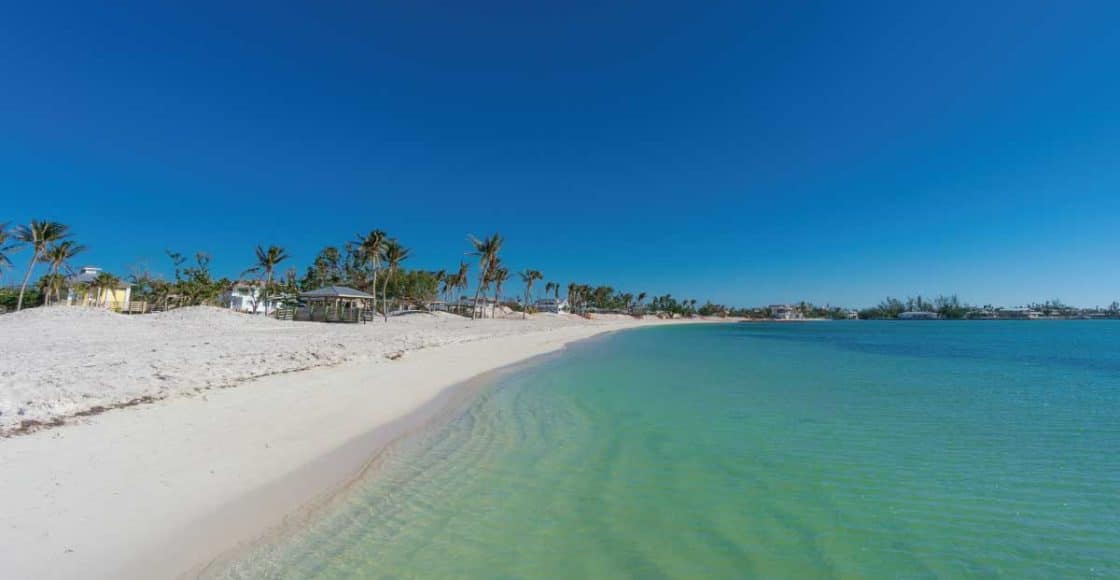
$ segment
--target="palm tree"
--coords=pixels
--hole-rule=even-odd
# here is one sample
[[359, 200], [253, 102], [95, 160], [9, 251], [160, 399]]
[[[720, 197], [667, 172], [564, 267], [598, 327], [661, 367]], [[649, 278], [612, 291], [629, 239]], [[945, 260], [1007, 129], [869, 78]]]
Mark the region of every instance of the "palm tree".
[[[526, 285], [525, 302], [523, 306], [523, 319], [527, 318], [527, 314], [529, 307], [531, 296], [533, 281], [543, 279], [543, 275], [540, 271], [528, 269], [521, 272], [520, 276], [522, 280]], [[546, 294], [548, 290], [551, 282], [546, 284]]]
[[37, 282], [37, 286], [43, 297], [43, 302], [44, 306], [49, 305], [50, 296], [55, 293], [59, 293], [61, 288], [66, 281], [62, 275], [54, 273], [49, 273], [40, 277]]
[[432, 273], [433, 277], [435, 281], [435, 290], [437, 294], [442, 294], [440, 287], [442, 282], [444, 292], [447, 287], [447, 282], [449, 275], [444, 269], [441, 269]]
[[55, 242], [63, 240], [69, 236], [69, 227], [58, 222], [42, 220], [32, 220], [30, 225], [22, 225], [16, 228], [14, 232], [15, 239], [32, 247], [33, 253], [20, 289], [16, 311], [21, 310], [27, 284], [35, 265], [43, 255], [49, 245]]
[[492, 311], [492, 318], [496, 318], [496, 310], [500, 304], [501, 295], [501, 291], [504, 284], [509, 278], [509, 270], [495, 261], [491, 268], [492, 272], [492, 280], [495, 286], [495, 302]]
[[269, 291], [271, 287], [275, 270], [277, 265], [289, 257], [282, 248], [274, 245], [270, 246], [267, 250], [259, 245], [256, 248], [257, 265], [249, 271], [262, 273], [265, 278], [265, 284], [263, 290], [263, 299], [265, 306], [265, 316], [269, 316]]
[[99, 272], [92, 283], [93, 287], [97, 290], [97, 297], [96, 301], [98, 306], [107, 306], [107, 298], [110, 290], [117, 288], [120, 284], [119, 278], [107, 272]]
[[637, 305], [641, 310], [642, 304], [648, 293], [644, 292], [640, 292], [637, 297]]
[[431, 273], [436, 283], [437, 289], [440, 284], [445, 283], [449, 276], [448, 272], [444, 269], [440, 269]]
[[550, 293], [555, 293], [555, 297], [558, 301], [558, 294], [560, 287], [558, 283], [550, 281], [546, 283], [545, 288], [545, 297]]
[[456, 273], [446, 273], [442, 281], [442, 287], [440, 291], [442, 297], [450, 309], [451, 303], [451, 296], [456, 284]]
[[478, 308], [478, 302], [483, 290], [490, 278], [491, 271], [497, 263], [498, 255], [504, 241], [500, 234], [496, 233], [482, 240], [472, 235], [468, 237], [475, 250], [468, 255], [479, 257], [480, 266], [479, 285], [476, 290], [474, 306], [472, 308], [472, 319], [474, 319]]
[[468, 277], [469, 265], [465, 262], [461, 262], [458, 272], [454, 275], [454, 287], [456, 291], [456, 298], [455, 302], [458, 308], [462, 292], [468, 288], [469, 284], [469, 275]]
[[381, 268], [381, 257], [388, 240], [387, 234], [383, 231], [379, 229], [374, 229], [364, 237], [359, 235], [356, 244], [366, 264], [371, 265], [372, 269], [371, 293], [374, 297], [372, 301], [374, 310], [376, 313], [377, 305], [377, 280], [379, 272]]
[[[43, 258], [48, 264], [50, 269], [50, 273], [56, 277], [60, 275], [60, 271], [65, 267], [69, 270], [69, 261], [78, 254], [86, 250], [85, 246], [66, 240], [54, 244], [45, 251]], [[56, 302], [61, 300], [60, 291], [63, 284], [57, 281], [52, 286], [55, 296]], [[46, 305], [48, 296], [44, 296], [44, 302]]]
[[410, 251], [394, 239], [385, 241], [381, 256], [386, 269], [383, 283], [382, 284], [382, 297], [384, 319], [387, 323], [388, 303], [386, 297], [387, 287], [391, 279], [399, 270], [401, 263], [409, 257]]
[[11, 236], [8, 230], [8, 222], [0, 223], [0, 279], [2, 279], [3, 271], [5, 267], [10, 268], [12, 265], [9, 255], [19, 249], [19, 245], [7, 243]]
[[568, 285], [567, 292], [569, 307], [575, 313], [578, 297], [579, 285], [573, 282]]

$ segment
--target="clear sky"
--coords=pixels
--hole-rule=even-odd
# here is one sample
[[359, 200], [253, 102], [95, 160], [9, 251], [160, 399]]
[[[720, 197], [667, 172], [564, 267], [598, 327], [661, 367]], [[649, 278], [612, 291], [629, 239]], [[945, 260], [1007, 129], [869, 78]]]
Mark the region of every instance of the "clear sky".
[[[124, 274], [136, 263], [167, 272], [164, 249], [211, 252], [217, 273], [233, 276], [251, 265], [255, 244], [284, 245], [302, 271], [320, 248], [379, 226], [414, 249], [413, 268], [453, 268], [467, 249], [466, 235], [500, 231], [508, 239], [504, 259], [513, 268], [535, 267], [557, 282], [573, 281], [744, 305], [802, 300], [862, 307], [889, 295], [956, 293], [972, 303], [1016, 304], [1055, 297], [1087, 307], [1120, 299], [1120, 4], [1113, 2], [885, 2], [877, 4], [850, 2], [420, 2], [213, 3], [16, 3], [5, 8], [0, 29], [0, 222], [46, 218], [67, 222], [90, 251], [80, 260]], [[25, 252], [5, 281], [21, 274]]]

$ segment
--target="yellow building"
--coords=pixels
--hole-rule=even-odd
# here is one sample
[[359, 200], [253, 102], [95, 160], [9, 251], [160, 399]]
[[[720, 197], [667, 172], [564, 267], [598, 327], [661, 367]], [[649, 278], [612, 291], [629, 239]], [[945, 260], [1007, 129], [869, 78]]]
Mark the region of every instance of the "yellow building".
[[98, 275], [102, 273], [102, 269], [98, 267], [88, 266], [81, 268], [80, 272], [68, 278], [67, 305], [74, 305], [107, 308], [119, 312], [128, 310], [131, 300], [131, 285], [119, 280], [113, 287], [100, 287], [97, 283]]

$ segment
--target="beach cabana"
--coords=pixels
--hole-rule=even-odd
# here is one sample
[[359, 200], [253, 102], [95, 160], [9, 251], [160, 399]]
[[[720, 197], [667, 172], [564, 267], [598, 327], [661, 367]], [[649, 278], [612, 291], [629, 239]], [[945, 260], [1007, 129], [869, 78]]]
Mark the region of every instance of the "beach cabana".
[[300, 313], [297, 319], [326, 322], [365, 322], [373, 319], [374, 314], [373, 305], [374, 297], [367, 293], [351, 288], [343, 286], [328, 286], [299, 294], [300, 299], [306, 303], [306, 307]]

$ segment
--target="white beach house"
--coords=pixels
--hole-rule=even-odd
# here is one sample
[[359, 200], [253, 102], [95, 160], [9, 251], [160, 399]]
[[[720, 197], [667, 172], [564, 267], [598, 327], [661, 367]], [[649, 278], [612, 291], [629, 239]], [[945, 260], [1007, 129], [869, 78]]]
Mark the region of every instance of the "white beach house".
[[[252, 280], [235, 282], [232, 287], [219, 295], [219, 303], [223, 306], [232, 310], [245, 313], [264, 314], [266, 310], [266, 305], [263, 299], [263, 283]], [[267, 312], [274, 312], [282, 306], [281, 296], [275, 295], [269, 297], [267, 308]]]
[[769, 309], [771, 313], [771, 318], [775, 320], [799, 320], [804, 318], [803, 314], [798, 310], [789, 305], [781, 304], [769, 305]]
[[570, 312], [570, 307], [568, 301], [565, 299], [553, 298], [541, 298], [534, 303], [534, 307], [538, 312], [553, 313], [566, 313]]
[[1001, 308], [996, 310], [997, 317], [1001, 319], [1022, 320], [1033, 320], [1041, 318], [1041, 313], [1029, 308], [1019, 307], [1017, 308]]

